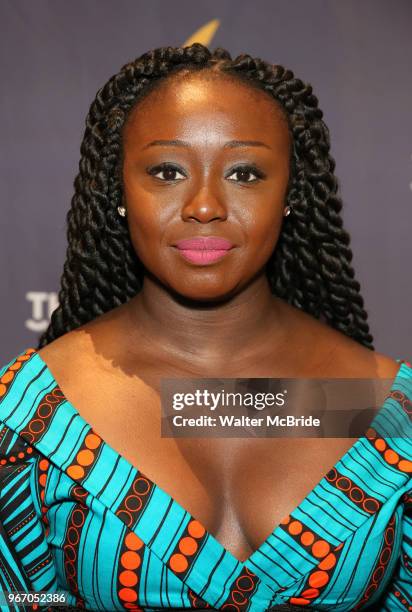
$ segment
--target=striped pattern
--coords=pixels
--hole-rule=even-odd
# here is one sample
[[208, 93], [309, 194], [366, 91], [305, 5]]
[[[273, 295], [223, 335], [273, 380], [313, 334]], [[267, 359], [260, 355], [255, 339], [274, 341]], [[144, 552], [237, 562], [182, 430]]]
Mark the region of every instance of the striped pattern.
[[[0, 370], [0, 590], [65, 592], [67, 604], [78, 609], [123, 610], [190, 609], [261, 612], [282, 605], [319, 610], [412, 610], [412, 365], [402, 360], [392, 388], [365, 435], [356, 442], [293, 511], [243, 563], [236, 559], [203, 525], [168, 494], [112, 448], [90, 426], [64, 396], [52, 374], [35, 349], [28, 348]], [[16, 606], [3, 604], [0, 610], [19, 610]], [[22, 609], [31, 610], [37, 606], [28, 605]], [[43, 605], [36, 609], [57, 609]]]

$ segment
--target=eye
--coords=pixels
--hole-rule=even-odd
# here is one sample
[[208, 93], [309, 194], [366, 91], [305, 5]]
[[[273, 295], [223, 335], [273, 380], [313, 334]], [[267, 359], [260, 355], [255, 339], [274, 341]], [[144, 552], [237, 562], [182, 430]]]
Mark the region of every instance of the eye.
[[[256, 166], [247, 164], [248, 165], [240, 165], [235, 167], [227, 177], [228, 178], [234, 174], [241, 175], [246, 176], [244, 175], [249, 175], [254, 174], [257, 178], [251, 180], [245, 179], [236, 180], [233, 182], [239, 182], [254, 183], [265, 177], [264, 173], [257, 168]], [[231, 180], [233, 179], [228, 179]]]
[[[148, 169], [148, 173], [156, 178], [158, 178], [164, 182], [169, 182], [177, 179], [172, 176], [179, 172], [183, 178], [186, 178], [182, 174], [179, 167], [173, 164], [169, 163], [163, 163]], [[163, 173], [163, 178], [156, 176]], [[176, 180], [182, 180], [181, 178]]]

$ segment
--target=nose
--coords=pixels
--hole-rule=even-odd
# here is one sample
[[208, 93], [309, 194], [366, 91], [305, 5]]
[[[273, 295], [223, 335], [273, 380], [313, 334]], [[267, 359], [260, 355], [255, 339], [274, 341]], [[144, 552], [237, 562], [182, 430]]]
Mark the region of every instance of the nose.
[[185, 204], [182, 210], [182, 219], [185, 221], [197, 221], [201, 223], [207, 223], [216, 220], [225, 220], [227, 217], [227, 207], [222, 203], [221, 199], [215, 196], [210, 189], [200, 189], [198, 193]]

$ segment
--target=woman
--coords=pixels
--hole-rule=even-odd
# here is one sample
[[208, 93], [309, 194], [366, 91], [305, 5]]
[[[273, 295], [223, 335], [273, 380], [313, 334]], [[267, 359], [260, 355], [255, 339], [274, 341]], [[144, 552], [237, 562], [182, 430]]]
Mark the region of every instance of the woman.
[[[386, 438], [384, 425], [361, 438], [250, 438], [160, 438], [160, 379], [165, 378], [387, 377], [389, 394], [382, 409], [396, 416], [403, 427], [412, 395], [412, 366], [374, 351], [359, 286], [350, 263], [349, 235], [343, 228], [327, 129], [313, 91], [288, 70], [242, 54], [233, 61], [227, 51], [194, 44], [188, 48], [157, 48], [125, 66], [98, 93], [87, 118], [80, 167], [68, 220], [68, 248], [57, 308], [36, 349], [27, 349], [2, 369], [0, 416], [2, 420], [2, 554], [4, 590], [64, 592], [70, 605], [88, 609], [176, 609], [259, 610], [296, 608], [351, 610], [365, 608], [391, 610], [412, 606], [412, 576], [408, 564], [412, 446], [407, 437]], [[24, 539], [19, 508], [23, 503], [31, 530]]]

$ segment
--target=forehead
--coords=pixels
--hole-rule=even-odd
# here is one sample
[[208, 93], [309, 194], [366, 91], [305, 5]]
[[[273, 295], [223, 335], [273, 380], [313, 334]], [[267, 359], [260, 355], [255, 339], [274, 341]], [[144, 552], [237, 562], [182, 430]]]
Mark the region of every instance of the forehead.
[[203, 144], [221, 139], [236, 138], [263, 140], [272, 147], [284, 149], [289, 146], [290, 139], [287, 121], [276, 101], [269, 94], [223, 76], [206, 77], [200, 74], [187, 74], [183, 77], [178, 75], [164, 81], [135, 106], [130, 115], [124, 130], [124, 142], [126, 146], [137, 141], [142, 144], [153, 139], [180, 137], [189, 139], [194, 137], [201, 138]]

